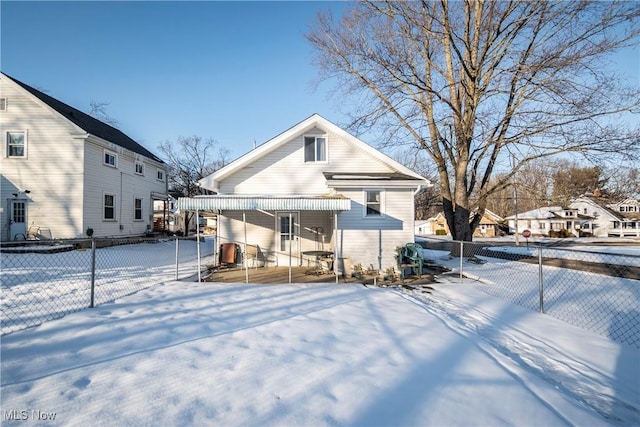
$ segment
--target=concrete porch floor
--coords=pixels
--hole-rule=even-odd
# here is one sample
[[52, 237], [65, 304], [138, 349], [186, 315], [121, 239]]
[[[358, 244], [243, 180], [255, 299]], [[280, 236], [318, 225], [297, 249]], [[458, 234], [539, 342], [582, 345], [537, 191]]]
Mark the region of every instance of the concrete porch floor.
[[[382, 286], [407, 285], [424, 285], [431, 284], [435, 282], [433, 274], [423, 274], [422, 277], [414, 276], [409, 277], [403, 280], [398, 279], [386, 280], [381, 280], [379, 276], [366, 275], [362, 277], [344, 277], [340, 276], [338, 281], [336, 281], [336, 275], [332, 272], [325, 272], [321, 274], [313, 274], [309, 267], [296, 267], [291, 268], [291, 283], [357, 283], [369, 285], [376, 284]], [[248, 283], [257, 284], [285, 284], [289, 283], [289, 267], [260, 267], [258, 268], [249, 268], [248, 273]], [[203, 280], [209, 282], [236, 283], [247, 283], [245, 270], [235, 267], [212, 271], [208, 274], [204, 276]]]

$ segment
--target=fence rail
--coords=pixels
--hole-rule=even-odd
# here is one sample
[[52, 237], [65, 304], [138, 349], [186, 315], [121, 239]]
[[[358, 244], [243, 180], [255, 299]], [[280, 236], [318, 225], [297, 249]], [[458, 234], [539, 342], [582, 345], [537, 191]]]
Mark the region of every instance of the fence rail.
[[2, 295], [0, 304], [2, 313], [1, 335], [37, 325], [89, 307], [106, 303], [162, 282], [198, 275], [198, 254], [200, 249], [202, 265], [213, 261], [213, 240], [204, 239], [198, 244], [195, 239], [182, 238], [160, 239], [145, 238], [133, 239], [96, 239], [37, 241], [28, 241], [9, 246], [3, 245], [1, 253], [1, 266], [2, 274], [1, 285]]
[[470, 282], [485, 292], [529, 309], [539, 311], [566, 322], [640, 349], [640, 255], [624, 254], [624, 247], [618, 247], [610, 252], [596, 247], [591, 250], [550, 247], [539, 245], [517, 246], [507, 243], [465, 242], [426, 238], [419, 242], [425, 249], [426, 256], [450, 267], [465, 283]]

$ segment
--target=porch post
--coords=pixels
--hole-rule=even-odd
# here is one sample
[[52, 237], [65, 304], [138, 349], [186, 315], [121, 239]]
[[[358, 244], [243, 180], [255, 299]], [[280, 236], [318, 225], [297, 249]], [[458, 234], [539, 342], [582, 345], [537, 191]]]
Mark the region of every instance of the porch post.
[[289, 237], [288, 235], [289, 241], [289, 272], [288, 270], [289, 278], [289, 284], [293, 283], [292, 282], [292, 215], [290, 211], [289, 213]]
[[198, 277], [198, 281], [200, 284], [201, 280], [201, 260], [200, 241], [199, 220], [199, 211], [197, 208], [196, 213], [196, 227], [197, 233], [196, 231], [197, 243], [197, 259]]
[[249, 283], [248, 272], [248, 265], [246, 256], [247, 254], [247, 234], [246, 215], [246, 211], [243, 211], [243, 216], [244, 238], [244, 249], [243, 262], [245, 270], [245, 283]]
[[337, 235], [338, 226], [337, 228], [338, 215], [337, 211], [334, 211], [334, 231], [333, 235], [334, 245], [334, 261], [333, 266], [336, 278], [336, 283], [339, 283], [338, 259], [338, 233]]

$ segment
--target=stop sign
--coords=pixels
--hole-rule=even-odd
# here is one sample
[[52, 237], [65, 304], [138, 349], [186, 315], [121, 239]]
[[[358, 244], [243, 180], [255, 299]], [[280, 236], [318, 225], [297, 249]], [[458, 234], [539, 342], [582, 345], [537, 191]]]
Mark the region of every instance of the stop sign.
[[530, 230], [526, 229], [521, 233], [523, 237], [529, 239], [527, 238], [531, 237], [531, 233]]

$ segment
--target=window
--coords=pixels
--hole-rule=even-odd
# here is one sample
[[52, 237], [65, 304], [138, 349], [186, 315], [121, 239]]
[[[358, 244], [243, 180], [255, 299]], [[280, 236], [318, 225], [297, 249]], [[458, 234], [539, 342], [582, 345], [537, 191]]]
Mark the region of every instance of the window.
[[7, 98], [2, 97], [4, 98], [0, 98], [0, 111], [6, 111], [7, 109]]
[[159, 169], [157, 171], [157, 179], [160, 181], [164, 181], [164, 171]]
[[26, 157], [26, 143], [25, 132], [7, 132], [7, 157]]
[[140, 198], [135, 198], [134, 201], [134, 220], [137, 221], [141, 221], [142, 219], [143, 212], [142, 211], [142, 199]]
[[104, 163], [105, 165], [113, 167], [117, 167], [117, 154], [113, 152], [106, 150], [104, 150]]
[[546, 224], [543, 222], [539, 222], [539, 228], [540, 230], [544, 230], [546, 228]]
[[144, 175], [144, 164], [141, 162], [135, 162], [135, 173], [139, 175]]
[[304, 139], [304, 162], [327, 162], [327, 141], [325, 137], [305, 136]]
[[365, 190], [365, 217], [378, 217], [382, 216], [382, 192], [378, 190]]
[[104, 194], [104, 211], [103, 220], [115, 220], [115, 195], [111, 194]]

